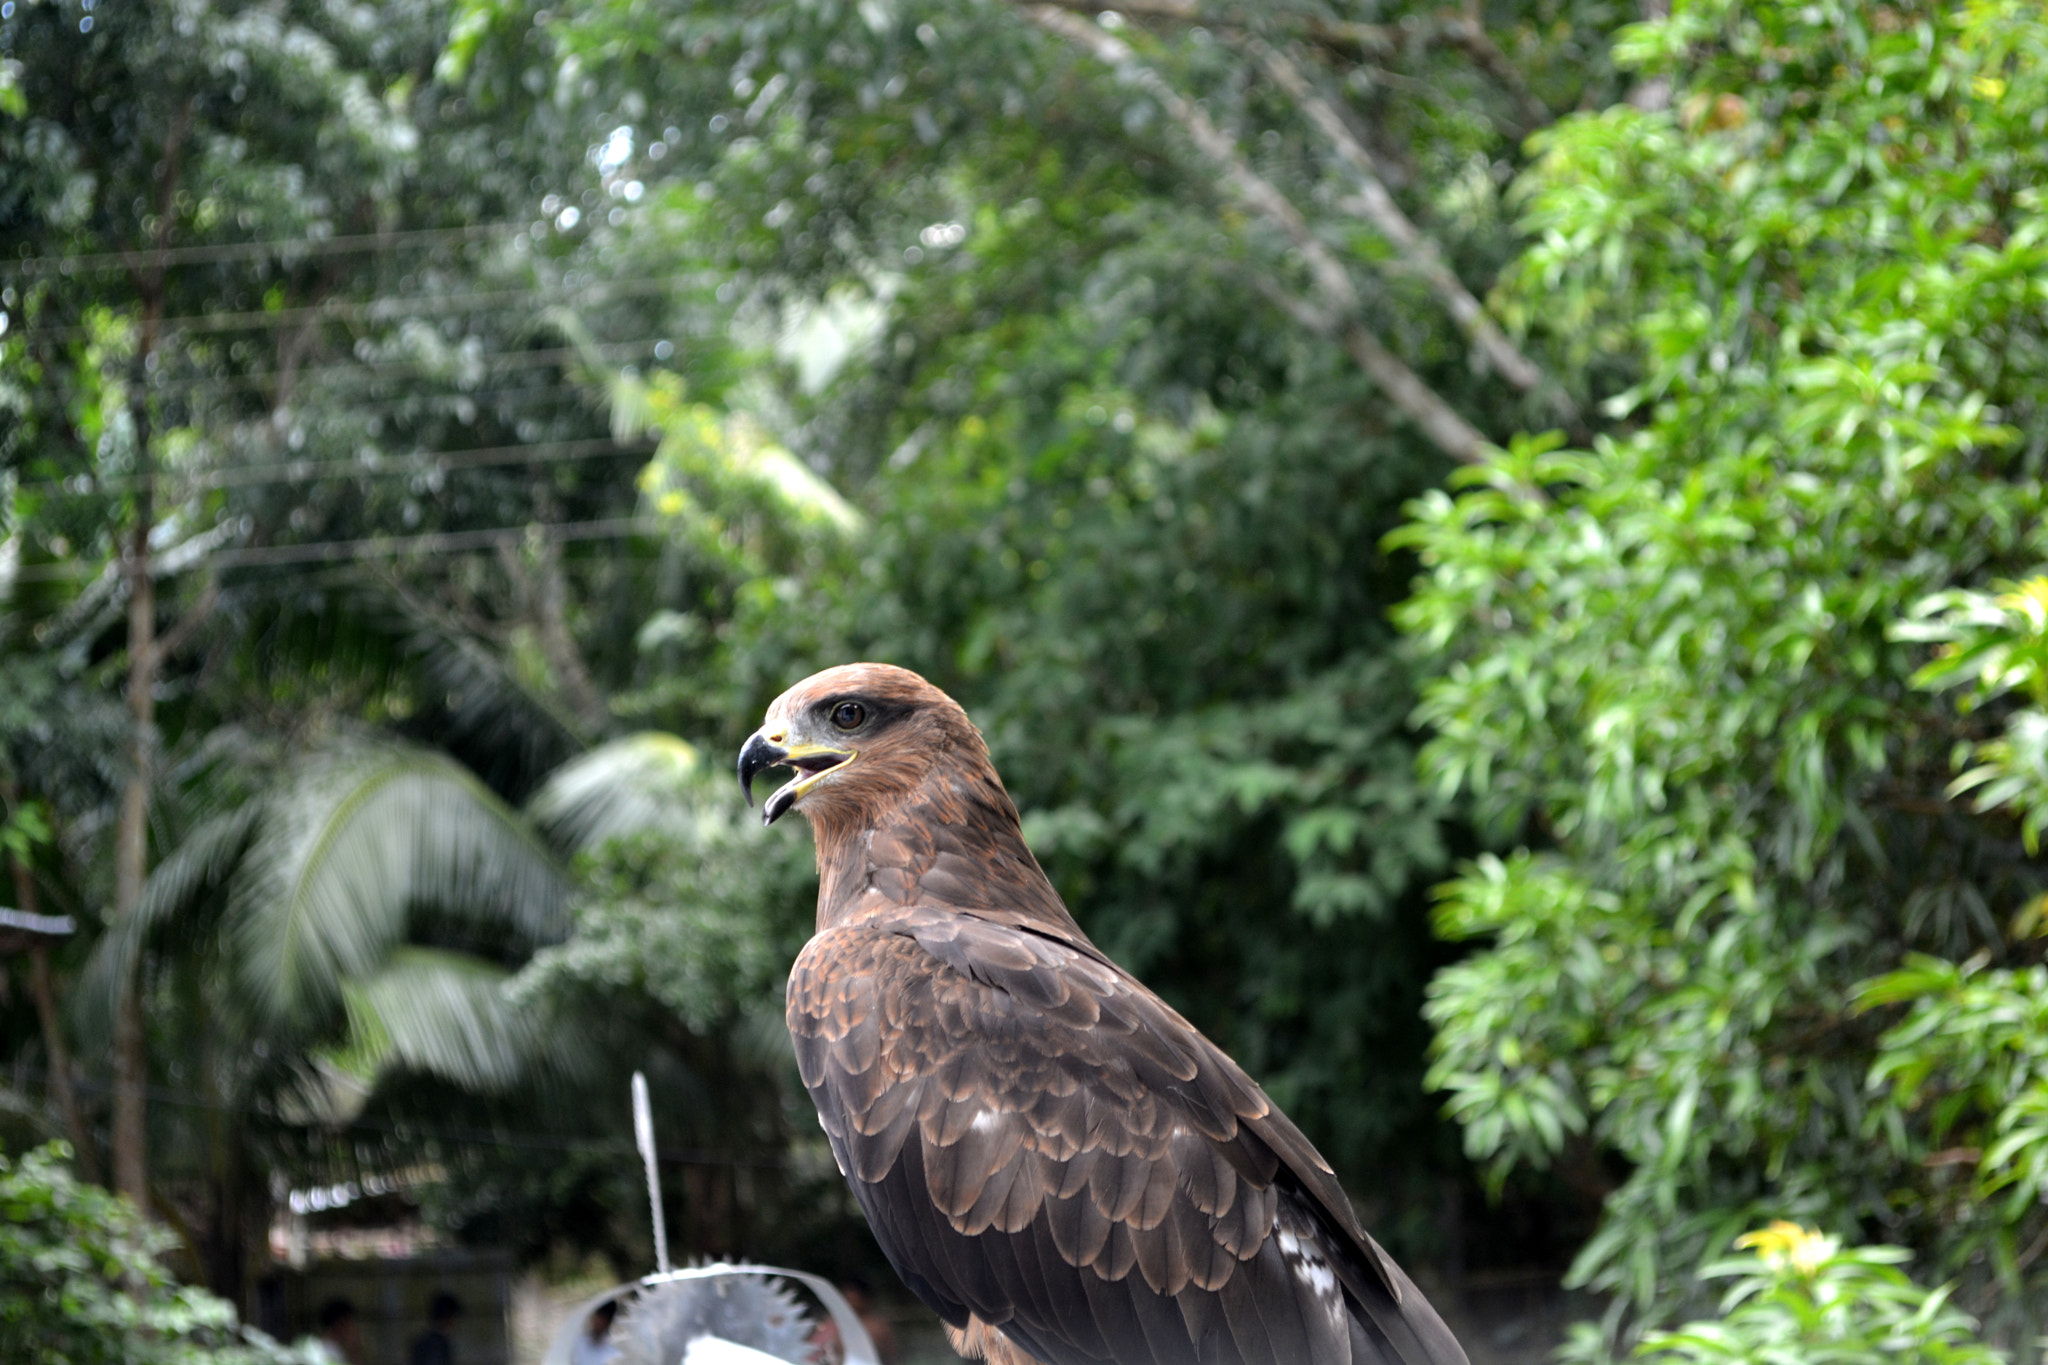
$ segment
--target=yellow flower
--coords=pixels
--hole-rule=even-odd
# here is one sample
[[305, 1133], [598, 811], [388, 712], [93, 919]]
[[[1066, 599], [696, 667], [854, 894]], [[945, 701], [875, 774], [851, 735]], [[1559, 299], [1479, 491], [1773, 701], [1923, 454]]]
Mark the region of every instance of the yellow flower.
[[2048, 628], [2048, 578], [2037, 576], [2009, 586], [2012, 590], [2000, 595], [1995, 601], [2000, 608], [2022, 615], [2030, 628], [2039, 633]]
[[1739, 1249], [1756, 1249], [1760, 1257], [1773, 1269], [1780, 1270], [1789, 1267], [1800, 1275], [1811, 1276], [1839, 1249], [1839, 1240], [1786, 1220], [1776, 1220], [1765, 1228], [1747, 1233], [1737, 1238], [1734, 1245]]

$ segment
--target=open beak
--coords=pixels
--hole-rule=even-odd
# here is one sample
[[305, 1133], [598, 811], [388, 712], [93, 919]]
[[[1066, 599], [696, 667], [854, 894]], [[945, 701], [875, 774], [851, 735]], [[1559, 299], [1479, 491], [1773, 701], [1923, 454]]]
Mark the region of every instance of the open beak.
[[763, 805], [763, 823], [770, 826], [825, 776], [850, 762], [857, 756], [856, 751], [809, 743], [786, 746], [757, 731], [743, 746], [738, 759], [738, 779], [748, 805], [752, 805], [752, 786], [755, 776], [765, 768], [788, 767], [797, 769], [797, 777], [774, 792]]

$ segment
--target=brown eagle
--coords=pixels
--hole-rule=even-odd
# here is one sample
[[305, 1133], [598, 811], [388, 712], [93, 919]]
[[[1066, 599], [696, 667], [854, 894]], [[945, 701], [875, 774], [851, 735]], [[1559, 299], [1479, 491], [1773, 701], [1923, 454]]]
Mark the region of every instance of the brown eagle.
[[838, 1162], [888, 1259], [913, 1291], [947, 1323], [956, 1348], [995, 1365], [1466, 1365], [1463, 1350], [1415, 1285], [1362, 1228], [1328, 1163], [1229, 1056], [1091, 944], [1035, 861], [981, 736], [958, 704], [913, 672], [866, 662], [822, 671], [778, 697], [737, 760], [743, 792], [765, 767], [798, 770], [764, 805], [767, 824], [797, 808], [813, 823], [821, 881], [816, 932], [791, 969], [787, 1015], [800, 1069]]

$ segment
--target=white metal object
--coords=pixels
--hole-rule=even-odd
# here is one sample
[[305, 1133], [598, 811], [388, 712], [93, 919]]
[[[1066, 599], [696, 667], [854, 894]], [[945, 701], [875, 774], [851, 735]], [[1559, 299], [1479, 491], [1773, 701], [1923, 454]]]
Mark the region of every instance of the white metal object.
[[808, 1273], [770, 1265], [718, 1263], [646, 1276], [594, 1295], [578, 1303], [563, 1321], [540, 1365], [572, 1365], [575, 1339], [582, 1334], [590, 1314], [606, 1302], [623, 1297], [639, 1289], [682, 1280], [738, 1275], [778, 1276], [802, 1284], [825, 1306], [839, 1333], [844, 1350], [844, 1365], [881, 1365], [877, 1349], [852, 1307], [828, 1280]]
[[789, 1365], [782, 1358], [714, 1336], [706, 1335], [690, 1342], [682, 1359], [681, 1365]]
[[636, 1070], [632, 1077], [631, 1088], [636, 1143], [643, 1160], [650, 1201], [657, 1272], [665, 1275], [671, 1271], [657, 1165], [650, 1102], [644, 1074]]

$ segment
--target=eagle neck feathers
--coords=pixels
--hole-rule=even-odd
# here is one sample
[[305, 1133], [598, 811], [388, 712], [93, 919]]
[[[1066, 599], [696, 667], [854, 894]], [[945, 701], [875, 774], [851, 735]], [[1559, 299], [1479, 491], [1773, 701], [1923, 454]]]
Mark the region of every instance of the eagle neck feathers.
[[950, 910], [1027, 928], [1095, 952], [1024, 841], [1018, 811], [986, 758], [958, 767], [934, 766], [893, 799], [872, 804], [853, 819], [815, 822], [820, 885], [817, 920], [819, 931], [914, 905]]

